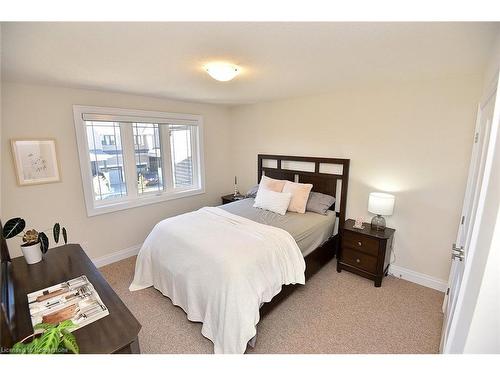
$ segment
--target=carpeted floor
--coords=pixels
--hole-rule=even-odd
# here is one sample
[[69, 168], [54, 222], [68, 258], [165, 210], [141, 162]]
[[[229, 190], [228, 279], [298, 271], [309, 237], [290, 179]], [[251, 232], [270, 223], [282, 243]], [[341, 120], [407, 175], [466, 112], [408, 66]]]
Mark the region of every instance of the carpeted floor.
[[[246, 353], [438, 353], [442, 321], [441, 305], [444, 296], [440, 292], [389, 276], [385, 278], [381, 288], [375, 288], [372, 282], [348, 272], [336, 273], [335, 260], [328, 264], [302, 287], [297, 290], [270, 313], [258, 325], [257, 343], [255, 349], [249, 348]], [[134, 257], [101, 268], [102, 273], [142, 325], [139, 339], [142, 353], [213, 353], [213, 344], [201, 335], [201, 323], [190, 322], [181, 308], [173, 306], [170, 300], [153, 288], [129, 293], [128, 287], [133, 277], [135, 261]]]

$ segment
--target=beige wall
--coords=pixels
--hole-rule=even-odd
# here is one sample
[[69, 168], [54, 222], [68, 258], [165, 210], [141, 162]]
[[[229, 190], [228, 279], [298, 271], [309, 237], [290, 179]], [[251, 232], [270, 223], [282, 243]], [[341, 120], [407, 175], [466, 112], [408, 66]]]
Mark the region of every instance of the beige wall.
[[[368, 192], [376, 190], [394, 192], [397, 197], [394, 215], [388, 219], [388, 225], [397, 229], [395, 243], [396, 265], [443, 280], [448, 276], [450, 247], [455, 238], [464, 191], [477, 103], [481, 91], [482, 77], [471, 76], [439, 81], [392, 84], [386, 86], [353, 88], [326, 95], [235, 107], [229, 110], [221, 106], [179, 102], [153, 98], [105, 92], [8, 83], [3, 83], [2, 188], [3, 220], [15, 215], [27, 218], [30, 226], [43, 228], [57, 220], [67, 225], [71, 241], [82, 243], [91, 257], [97, 257], [141, 243], [154, 224], [163, 218], [203, 206], [218, 204], [220, 195], [232, 191], [232, 174], [238, 174], [242, 191], [256, 182], [256, 154], [273, 153], [351, 158], [351, 167], [347, 217], [363, 216], [368, 221], [371, 215], [366, 211]], [[206, 194], [88, 218], [85, 209], [72, 115], [72, 104], [107, 106], [202, 114], [205, 122]], [[15, 137], [41, 137], [53, 136], [57, 138], [63, 179], [61, 183], [27, 187], [16, 186], [8, 141]], [[18, 256], [18, 249], [11, 240], [11, 252]]]
[[396, 229], [395, 243], [396, 265], [443, 280], [447, 280], [450, 264], [450, 248], [455, 239], [458, 226], [470, 155], [477, 105], [479, 100], [482, 76], [471, 76], [439, 81], [406, 83], [372, 87], [355, 87], [327, 95], [301, 98], [235, 107], [230, 110], [231, 125], [234, 136], [232, 146], [236, 173], [240, 179], [242, 188], [247, 188], [256, 183], [256, 154], [264, 153], [350, 158], [351, 165], [346, 217], [354, 218], [362, 215], [369, 222], [371, 215], [367, 211], [368, 194], [372, 191], [393, 192], [396, 196], [395, 214], [387, 219], [388, 225]]
[[[3, 131], [2, 138], [2, 220], [18, 215], [27, 219], [29, 227], [47, 228], [57, 221], [67, 227], [71, 242], [81, 243], [91, 257], [98, 257], [142, 243], [154, 225], [163, 218], [198, 208], [204, 205], [219, 204], [221, 194], [231, 192], [232, 188], [231, 170], [227, 166], [229, 146], [229, 133], [227, 109], [221, 106], [187, 103], [154, 98], [103, 92], [10, 83], [4, 82], [2, 86]], [[73, 104], [104, 106], [196, 114], [203, 115], [206, 176], [206, 193], [200, 195], [88, 218], [86, 212], [76, 142], [72, 108]], [[20, 137], [56, 137], [61, 168], [62, 182], [43, 185], [21, 187], [17, 186], [10, 152], [9, 139]], [[12, 256], [20, 255], [20, 250], [14, 240], [8, 240]]]
[[500, 68], [499, 64], [500, 60], [500, 32], [495, 39], [493, 44], [490, 50], [490, 56], [487, 62], [485, 69], [483, 80], [483, 98], [491, 93], [496, 88], [497, 80], [499, 74]]

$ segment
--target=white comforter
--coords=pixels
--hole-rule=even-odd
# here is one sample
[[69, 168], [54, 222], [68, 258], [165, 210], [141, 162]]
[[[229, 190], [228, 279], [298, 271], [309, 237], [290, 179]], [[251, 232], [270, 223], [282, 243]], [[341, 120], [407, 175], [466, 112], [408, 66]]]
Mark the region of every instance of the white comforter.
[[214, 342], [214, 353], [244, 353], [248, 342], [256, 335], [256, 325], [259, 320], [259, 307], [281, 291], [282, 284], [305, 283], [305, 261], [293, 237], [284, 230], [255, 222], [214, 207], [206, 207], [196, 211], [166, 219], [157, 224], [144, 242], [137, 259], [134, 279], [130, 287], [131, 291], [153, 286], [171, 299], [174, 304], [184, 308], [189, 320], [203, 322], [202, 334]]

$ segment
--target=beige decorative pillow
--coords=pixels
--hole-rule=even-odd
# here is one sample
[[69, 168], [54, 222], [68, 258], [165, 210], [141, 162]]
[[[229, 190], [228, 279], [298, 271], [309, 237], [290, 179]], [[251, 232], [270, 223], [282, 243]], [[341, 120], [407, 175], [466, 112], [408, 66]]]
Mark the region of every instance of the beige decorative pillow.
[[300, 213], [305, 213], [306, 209], [307, 202], [313, 185], [311, 184], [296, 183], [288, 181], [286, 181], [283, 188], [282, 192], [292, 193], [292, 197], [288, 207], [288, 211]]
[[259, 187], [264, 189], [276, 192], [282, 192], [283, 188], [285, 184], [285, 180], [279, 180], [270, 178], [263, 175], [260, 182]]

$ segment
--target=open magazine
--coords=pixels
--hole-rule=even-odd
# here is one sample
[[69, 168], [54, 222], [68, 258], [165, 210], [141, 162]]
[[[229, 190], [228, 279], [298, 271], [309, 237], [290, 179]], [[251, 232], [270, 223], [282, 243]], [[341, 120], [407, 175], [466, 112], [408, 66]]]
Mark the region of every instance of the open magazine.
[[103, 304], [97, 292], [89, 281], [85, 275], [79, 277], [32, 293], [27, 295], [32, 324], [34, 326], [39, 323], [45, 323], [56, 324], [65, 320], [71, 320], [77, 325], [69, 330], [73, 331], [106, 316], [109, 314], [107, 307]]

